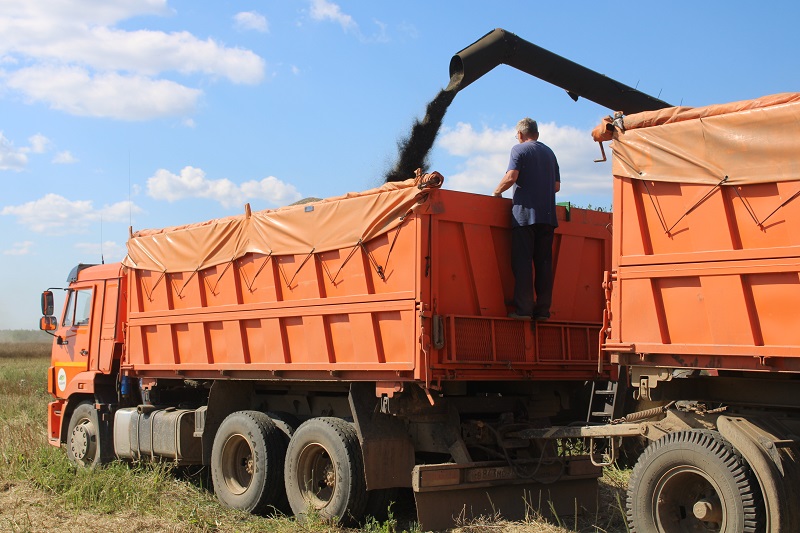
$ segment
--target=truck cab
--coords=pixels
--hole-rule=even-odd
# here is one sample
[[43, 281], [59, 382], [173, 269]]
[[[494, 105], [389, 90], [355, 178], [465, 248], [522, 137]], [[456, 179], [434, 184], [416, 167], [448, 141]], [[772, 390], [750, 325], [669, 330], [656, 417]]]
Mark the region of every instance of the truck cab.
[[126, 287], [121, 263], [104, 265], [92, 265], [80, 264], [73, 268], [67, 279], [66, 295], [63, 310], [59, 318], [53, 315], [53, 294], [51, 290], [44, 291], [42, 298], [42, 308], [43, 316], [40, 322], [40, 329], [50, 332], [54, 337], [48, 374], [48, 391], [54, 398], [48, 409], [48, 436], [51, 444], [56, 445], [67, 442], [74, 428], [67, 427], [63, 422], [69, 419], [81, 403], [94, 405], [110, 403], [116, 401], [117, 377], [123, 342], [122, 325], [125, 319], [125, 307]]

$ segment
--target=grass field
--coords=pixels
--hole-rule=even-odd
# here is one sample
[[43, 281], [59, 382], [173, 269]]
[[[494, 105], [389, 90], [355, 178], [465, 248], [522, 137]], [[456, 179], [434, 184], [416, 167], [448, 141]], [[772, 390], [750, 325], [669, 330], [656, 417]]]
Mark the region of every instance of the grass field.
[[[24, 532], [65, 531], [102, 531], [110, 533], [144, 530], [158, 532], [289, 532], [293, 531], [343, 533], [349, 530], [313, 520], [301, 524], [288, 517], [258, 517], [225, 508], [216, 502], [205, 471], [180, 469], [164, 464], [132, 464], [117, 462], [96, 470], [77, 469], [68, 462], [64, 450], [49, 446], [46, 437], [46, 405], [51, 400], [46, 390], [46, 370], [49, 364], [49, 345], [39, 342], [0, 342], [0, 531]], [[560, 525], [534, 519], [524, 522], [504, 522], [490, 519], [463, 525], [452, 530], [461, 533], [506, 532], [523, 533], [563, 533], [571, 531], [626, 532], [621, 510], [628, 473], [624, 471], [608, 469], [600, 484], [600, 514], [575, 521], [571, 517]], [[368, 522], [360, 531], [371, 533], [413, 532], [418, 530], [413, 522], [413, 507], [408, 500], [386, 523]]]

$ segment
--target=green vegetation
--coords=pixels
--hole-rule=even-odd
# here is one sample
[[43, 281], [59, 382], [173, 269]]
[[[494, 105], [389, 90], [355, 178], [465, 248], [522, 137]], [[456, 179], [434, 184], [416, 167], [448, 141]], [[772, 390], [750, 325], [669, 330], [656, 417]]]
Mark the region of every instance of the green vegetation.
[[[333, 526], [313, 517], [300, 524], [292, 517], [260, 517], [221, 507], [213, 496], [207, 471], [202, 468], [177, 468], [169, 464], [132, 464], [117, 462], [95, 470], [79, 469], [69, 463], [63, 450], [49, 445], [46, 436], [47, 405], [51, 398], [46, 391], [46, 372], [49, 365], [50, 344], [27, 342], [0, 344], [0, 531], [22, 532], [63, 530], [66, 524], [84, 524], [85, 528], [113, 533], [140, 530], [182, 532], [266, 532], [347, 533], [346, 529]], [[626, 531], [620, 508], [629, 472], [610, 468], [601, 482], [600, 511], [597, 516], [563, 520], [558, 524], [548, 523], [533, 516], [529, 521], [509, 523], [492, 518], [461, 525], [453, 530], [460, 533], [495, 531], [527, 533], [582, 531], [601, 532]], [[404, 510], [400, 519], [392, 507], [386, 521], [367, 520], [361, 531], [369, 533], [396, 533], [417, 531], [411, 512]]]

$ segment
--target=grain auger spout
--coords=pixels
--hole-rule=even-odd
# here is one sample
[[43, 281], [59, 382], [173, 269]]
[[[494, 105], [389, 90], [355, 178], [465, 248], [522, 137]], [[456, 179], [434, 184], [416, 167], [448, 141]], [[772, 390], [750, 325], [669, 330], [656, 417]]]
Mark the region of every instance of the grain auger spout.
[[461, 90], [500, 64], [506, 64], [561, 88], [565, 90], [574, 101], [582, 97], [615, 111], [622, 111], [626, 114], [671, 107], [668, 103], [562, 57], [529, 42], [512, 33], [499, 28], [490, 32], [474, 43], [454, 55], [451, 60], [449, 69], [450, 81], [447, 90]]

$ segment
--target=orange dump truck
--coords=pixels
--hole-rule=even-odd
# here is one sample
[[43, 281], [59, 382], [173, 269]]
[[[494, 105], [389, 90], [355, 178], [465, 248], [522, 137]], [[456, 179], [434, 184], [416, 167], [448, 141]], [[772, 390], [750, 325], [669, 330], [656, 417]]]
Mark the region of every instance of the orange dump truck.
[[65, 445], [70, 459], [81, 465], [95, 465], [116, 457], [129, 460], [164, 459], [183, 464], [210, 464], [215, 492], [224, 504], [259, 513], [272, 507], [302, 515], [312, 506], [324, 516], [353, 520], [385, 510], [398, 487], [413, 487], [423, 527], [448, 526], [469, 502], [471, 513], [491, 512], [490, 494], [525, 512], [525, 495], [544, 501], [564, 494], [562, 512], [572, 511], [577, 493], [593, 495], [599, 470], [586, 456], [506, 435], [511, 431], [585, 419], [589, 382], [611, 379], [611, 365], [598, 363], [604, 294], [601, 285], [603, 272], [611, 268], [611, 214], [559, 206], [555, 249], [555, 301], [549, 322], [526, 322], [506, 318], [513, 287], [510, 259], [509, 200], [440, 189], [443, 177], [434, 173], [368, 191], [306, 204], [179, 227], [133, 232], [123, 264], [77, 267], [70, 276], [64, 313], [54, 318], [51, 292], [45, 292], [43, 327], [56, 330], [48, 387], [55, 399], [49, 406], [49, 439], [54, 446]]
[[616, 460], [620, 443], [649, 444], [622, 448], [636, 463], [628, 489], [627, 514], [631, 531], [800, 531], [800, 348], [797, 305], [800, 286], [800, 93], [701, 108], [675, 108], [497, 29], [452, 58], [450, 90], [460, 90], [503, 62], [618, 112], [593, 132], [597, 141], [613, 141], [613, 214], [559, 207], [553, 317], [546, 323], [505, 319], [513, 282], [509, 261], [508, 200], [441, 189], [437, 173], [326, 201], [132, 235], [124, 264], [76, 267], [69, 277], [68, 297], [60, 320], [53, 316], [52, 292], [44, 292], [42, 328], [55, 332], [50, 379], [49, 438], [79, 464], [93, 465], [112, 459], [160, 459], [210, 465], [216, 494], [227, 505], [258, 512], [274, 507], [301, 514], [314, 507], [324, 516], [352, 520], [384, 510], [398, 487], [412, 487], [422, 528], [445, 528], [455, 517], [498, 512], [511, 518], [543, 504], [562, 515], [593, 502], [599, 466]]

